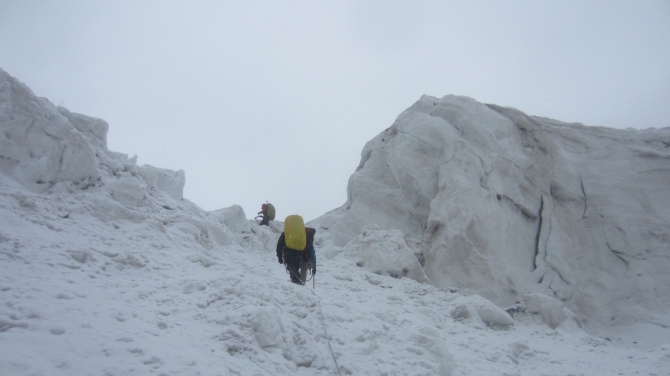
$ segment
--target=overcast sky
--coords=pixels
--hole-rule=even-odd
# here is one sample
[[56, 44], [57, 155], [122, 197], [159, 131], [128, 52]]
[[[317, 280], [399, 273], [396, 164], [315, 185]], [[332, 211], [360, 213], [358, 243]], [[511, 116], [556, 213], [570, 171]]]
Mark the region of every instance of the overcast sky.
[[138, 163], [186, 172], [185, 197], [208, 211], [240, 203], [251, 219], [266, 200], [275, 204], [279, 220], [292, 213], [312, 219], [345, 203], [347, 180], [357, 166], [365, 143], [390, 125], [401, 112], [425, 94], [440, 97], [450, 94], [469, 96], [481, 102], [518, 108], [526, 113], [564, 121], [619, 128], [670, 127], [670, 0], [531, 1], [150, 1], [62, 1], [0, 0], [0, 67], [26, 84], [37, 94], [72, 111], [104, 119], [109, 123], [108, 144], [110, 150], [138, 156]]

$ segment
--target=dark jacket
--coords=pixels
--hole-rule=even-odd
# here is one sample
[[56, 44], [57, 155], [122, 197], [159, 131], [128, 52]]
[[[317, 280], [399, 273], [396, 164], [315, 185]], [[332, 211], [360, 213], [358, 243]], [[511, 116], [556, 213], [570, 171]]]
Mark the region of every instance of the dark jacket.
[[306, 246], [304, 250], [294, 250], [290, 248], [286, 247], [285, 240], [285, 234], [282, 232], [278, 241], [276, 251], [279, 263], [283, 263], [283, 253], [284, 249], [290, 250], [296, 252], [302, 252], [302, 261], [310, 262], [313, 268], [316, 268], [316, 256], [314, 247], [313, 243], [316, 230], [313, 228], [305, 227], [306, 237]]

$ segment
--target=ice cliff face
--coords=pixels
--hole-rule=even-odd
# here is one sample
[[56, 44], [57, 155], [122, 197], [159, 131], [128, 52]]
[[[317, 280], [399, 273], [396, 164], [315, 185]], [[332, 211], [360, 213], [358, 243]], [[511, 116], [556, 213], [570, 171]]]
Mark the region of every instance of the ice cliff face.
[[448, 96], [441, 99], [425, 96], [400, 115], [392, 126], [367, 143], [363, 150], [360, 164], [349, 180], [347, 204], [314, 221], [341, 247], [358, 236], [363, 226], [374, 224], [381, 229], [403, 231], [408, 243], [423, 253], [425, 274], [438, 287], [456, 287], [477, 292], [503, 306], [513, 305], [525, 293], [544, 293], [559, 298], [579, 314], [605, 324], [624, 324], [637, 321], [663, 321], [658, 315], [670, 308], [670, 161], [670, 128], [642, 130], [619, 130], [571, 124], [527, 115], [514, 109], [482, 104], [470, 98]]
[[136, 158], [129, 159], [126, 155], [109, 151], [106, 144], [108, 125], [102, 120], [72, 113], [63, 107], [56, 107], [46, 99], [36, 97], [29, 88], [0, 69], [0, 171], [13, 177], [26, 187], [35, 192], [56, 193], [82, 191], [93, 185], [105, 186], [114, 200], [122, 206], [136, 206], [143, 201], [147, 192], [153, 189], [164, 193], [179, 201], [182, 197], [185, 180], [184, 172], [136, 165]]
[[[177, 237], [194, 241], [208, 252], [218, 247], [239, 245], [273, 252], [277, 241], [250, 225], [241, 207], [236, 205], [208, 213], [182, 197], [186, 173], [136, 163], [137, 158], [108, 150], [106, 140], [108, 125], [102, 120], [73, 113], [62, 107], [57, 107], [44, 98], [36, 97], [27, 86], [0, 69], [0, 185], [18, 183], [16, 191], [28, 189], [42, 197], [50, 197], [58, 209], [58, 217], [67, 219], [71, 215], [91, 216], [118, 229], [124, 223], [144, 224], [162, 233], [169, 233], [168, 228], [176, 231]], [[22, 207], [35, 207], [28, 195], [18, 194], [16, 198]]]

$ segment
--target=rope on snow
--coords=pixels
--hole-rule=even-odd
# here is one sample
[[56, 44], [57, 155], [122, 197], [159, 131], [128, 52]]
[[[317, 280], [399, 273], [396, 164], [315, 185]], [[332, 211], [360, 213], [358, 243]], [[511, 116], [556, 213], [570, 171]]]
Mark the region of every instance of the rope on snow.
[[[339, 375], [342, 376], [341, 372], [331, 345], [325, 322], [325, 319], [319, 297], [316, 293], [314, 287], [311, 290], [313, 294], [316, 298], [319, 309], [319, 311], [321, 318], [322, 325], [324, 330], [325, 338], [328, 344], [330, 352], [335, 364], [337, 370]], [[300, 277], [295, 275], [295, 273], [290, 270], [286, 264], [284, 257], [283, 259], [285, 267], [286, 265], [286, 270], [288, 274], [293, 274], [293, 276], [297, 278], [301, 285], [305, 285], [300, 278]], [[310, 279], [314, 279], [314, 274], [312, 274]], [[311, 273], [311, 267], [310, 269], [310, 275]], [[314, 280], [313, 283], [314, 286]]]
[[330, 340], [329, 342], [329, 337], [326, 326], [322, 308], [319, 297], [318, 296], [312, 288], [312, 292], [316, 298], [319, 307], [319, 311], [321, 316], [321, 321], [323, 326], [325, 337], [327, 341], [329, 348], [331, 354], [335, 364], [337, 370], [339, 375], [342, 376], [341, 372], [331, 345]]

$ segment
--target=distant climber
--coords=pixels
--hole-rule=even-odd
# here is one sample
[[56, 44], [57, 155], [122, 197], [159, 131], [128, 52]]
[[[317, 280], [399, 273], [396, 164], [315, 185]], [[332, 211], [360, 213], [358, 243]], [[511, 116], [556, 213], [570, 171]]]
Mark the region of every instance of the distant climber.
[[262, 219], [260, 225], [264, 225], [269, 226], [269, 221], [275, 219], [275, 210], [274, 206], [270, 203], [265, 203], [263, 204], [262, 205], [262, 209], [259, 213], [258, 211], [258, 215], [256, 218], [262, 217]]
[[286, 218], [284, 226], [284, 231], [280, 236], [277, 245], [276, 252], [279, 264], [284, 264], [289, 274], [292, 282], [297, 284], [304, 285], [306, 281], [308, 269], [314, 276], [316, 272], [316, 256], [313, 243], [316, 230], [313, 228], [305, 227], [302, 217], [295, 215], [291, 215]]

